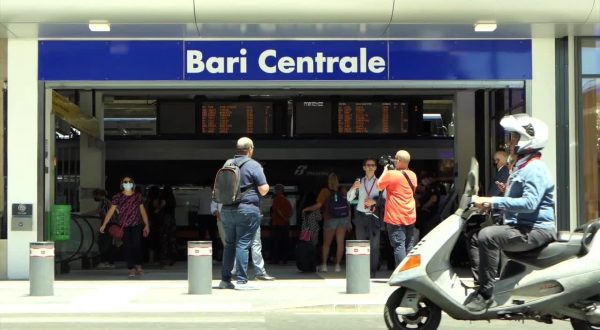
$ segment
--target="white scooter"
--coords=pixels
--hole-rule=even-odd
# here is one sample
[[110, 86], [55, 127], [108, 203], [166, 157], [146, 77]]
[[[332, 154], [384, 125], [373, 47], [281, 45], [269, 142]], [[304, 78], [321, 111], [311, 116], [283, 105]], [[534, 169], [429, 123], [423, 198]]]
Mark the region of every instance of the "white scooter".
[[515, 253], [503, 252], [508, 259], [494, 287], [494, 302], [488, 309], [478, 313], [469, 312], [463, 305], [468, 295], [475, 290], [463, 283], [450, 263], [450, 254], [466, 227], [470, 216], [477, 212], [475, 208], [468, 208], [472, 196], [477, 194], [478, 180], [478, 162], [473, 158], [466, 186], [457, 211], [442, 222], [419, 242], [396, 269], [389, 280], [389, 285], [401, 287], [392, 293], [385, 305], [384, 318], [388, 329], [437, 329], [441, 320], [441, 310], [456, 320], [533, 320], [550, 324], [554, 319], [563, 320], [570, 319], [573, 329], [600, 329], [600, 238], [595, 235], [600, 225], [600, 219], [588, 225], [583, 232], [559, 232], [558, 240], [546, 246], [531, 251]]

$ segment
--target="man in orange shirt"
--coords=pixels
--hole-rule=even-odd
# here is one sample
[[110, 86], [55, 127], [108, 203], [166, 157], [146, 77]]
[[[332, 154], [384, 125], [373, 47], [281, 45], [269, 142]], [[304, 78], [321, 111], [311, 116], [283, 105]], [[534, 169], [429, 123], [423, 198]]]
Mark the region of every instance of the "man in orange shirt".
[[394, 251], [396, 266], [403, 260], [408, 252], [412, 249], [416, 218], [416, 206], [414, 194], [417, 184], [417, 177], [415, 173], [408, 169], [410, 158], [410, 154], [404, 150], [399, 150], [395, 156], [395, 169], [385, 166], [382, 174], [378, 181], [377, 185], [380, 190], [386, 190], [387, 195], [384, 220], [391, 245]]
[[289, 252], [288, 244], [289, 238], [289, 220], [293, 213], [292, 205], [284, 195], [284, 186], [281, 184], [277, 184], [274, 189], [275, 193], [271, 210], [271, 221], [273, 237], [271, 248], [271, 252], [272, 262], [276, 264], [280, 262], [284, 265], [287, 261], [287, 257]]

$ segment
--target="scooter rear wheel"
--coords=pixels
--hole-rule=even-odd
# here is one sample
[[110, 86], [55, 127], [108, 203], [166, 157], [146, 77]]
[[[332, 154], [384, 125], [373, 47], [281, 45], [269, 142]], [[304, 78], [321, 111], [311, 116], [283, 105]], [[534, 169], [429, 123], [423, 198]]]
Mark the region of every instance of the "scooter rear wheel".
[[388, 329], [399, 330], [413, 329], [430, 330], [438, 329], [441, 319], [441, 309], [437, 306], [426, 299], [422, 299], [418, 304], [419, 308], [416, 314], [410, 315], [399, 315], [396, 313], [396, 309], [400, 304], [406, 292], [406, 288], [399, 288], [391, 294], [386, 303], [384, 310], [384, 319], [388, 328]]
[[596, 326], [586, 321], [572, 318], [570, 320], [572, 328], [575, 330], [589, 330], [600, 329], [600, 326]]

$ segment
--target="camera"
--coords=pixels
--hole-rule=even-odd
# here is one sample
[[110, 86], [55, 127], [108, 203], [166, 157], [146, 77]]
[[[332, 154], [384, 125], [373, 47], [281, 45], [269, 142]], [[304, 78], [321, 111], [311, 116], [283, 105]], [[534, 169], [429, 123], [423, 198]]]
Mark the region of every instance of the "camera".
[[381, 156], [378, 161], [379, 165], [384, 166], [385, 166], [389, 169], [395, 169], [395, 159], [393, 156], [387, 155], [383, 155], [385, 156]]

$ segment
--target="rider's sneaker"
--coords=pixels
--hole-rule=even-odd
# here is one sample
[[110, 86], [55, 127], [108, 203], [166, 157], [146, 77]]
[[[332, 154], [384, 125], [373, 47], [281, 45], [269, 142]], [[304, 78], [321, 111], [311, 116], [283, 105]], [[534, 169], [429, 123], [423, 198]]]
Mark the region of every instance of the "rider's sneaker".
[[485, 310], [490, 307], [493, 302], [493, 297], [492, 297], [488, 299], [484, 298], [480, 293], [476, 292], [472, 293], [474, 294], [469, 295], [465, 301], [465, 306], [469, 311], [474, 312], [481, 312]]

